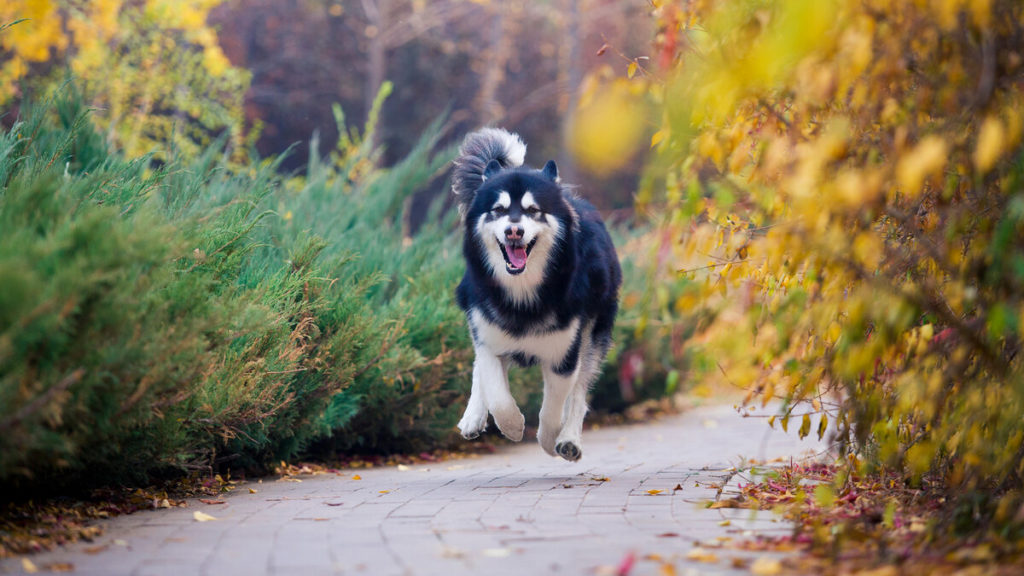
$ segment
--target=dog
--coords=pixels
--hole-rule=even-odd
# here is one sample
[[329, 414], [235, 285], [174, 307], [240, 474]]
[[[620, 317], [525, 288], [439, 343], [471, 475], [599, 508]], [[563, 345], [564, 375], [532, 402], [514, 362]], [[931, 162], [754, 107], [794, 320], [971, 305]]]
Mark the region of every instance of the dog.
[[525, 420], [509, 390], [507, 375], [511, 363], [521, 366], [540, 364], [544, 383], [537, 438], [545, 452], [574, 462], [582, 457], [582, 427], [587, 408], [587, 392], [598, 376], [611, 343], [622, 273], [614, 246], [597, 210], [561, 183], [555, 161], [549, 161], [539, 170], [524, 166], [526, 147], [518, 135], [496, 128], [485, 128], [467, 135], [454, 162], [453, 187], [464, 226], [463, 251], [467, 269], [456, 291], [457, 303], [465, 313], [475, 352], [470, 398], [457, 428], [466, 439], [476, 438], [486, 427], [489, 412], [502, 435], [518, 443], [523, 437]]

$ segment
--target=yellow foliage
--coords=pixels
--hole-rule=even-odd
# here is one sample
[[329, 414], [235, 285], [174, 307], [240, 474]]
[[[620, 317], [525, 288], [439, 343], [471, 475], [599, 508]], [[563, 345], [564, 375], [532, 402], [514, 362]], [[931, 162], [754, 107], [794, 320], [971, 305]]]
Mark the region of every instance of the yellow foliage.
[[946, 163], [948, 150], [947, 143], [939, 136], [927, 136], [908, 153], [901, 158], [897, 167], [897, 180], [902, 193], [912, 197], [919, 195], [922, 191], [922, 186], [926, 178], [940, 172]]
[[243, 133], [242, 97], [248, 85], [249, 73], [232, 66], [219, 46], [215, 31], [206, 23], [210, 10], [225, 0], [148, 0], [128, 3], [123, 0], [9, 0], [0, 5], [0, 25], [23, 17], [28, 19], [0, 33], [0, 56], [5, 57], [0, 71], [0, 107], [19, 95], [20, 84], [31, 80], [35, 88], [46, 91], [63, 79], [60, 66], [51, 66], [54, 74], [30, 79], [28, 64], [65, 61], [91, 105], [102, 111], [92, 117], [111, 143], [136, 156], [165, 148], [172, 142], [183, 155], [193, 154], [215, 134], [227, 130], [235, 145], [241, 144]]
[[570, 149], [582, 166], [597, 175], [608, 175], [622, 168], [642, 148], [645, 130], [643, 104], [621, 81], [608, 84], [590, 83], [590, 90], [594, 91], [583, 98], [572, 122], [569, 141]]
[[[1024, 5], [1010, 0], [924, 0], [748, 3], [737, 1], [695, 2], [668, 2], [658, 11], [686, 24], [665, 81], [662, 132], [673, 134], [673, 147], [658, 147], [658, 166], [671, 186], [656, 214], [684, 214], [693, 221], [672, 252], [682, 269], [713, 265], [701, 295], [721, 311], [699, 338], [703, 352], [714, 361], [713, 375], [749, 389], [748, 402], [784, 397], [787, 411], [771, 421], [786, 427], [792, 408], [801, 404], [814, 412], [839, 407], [817, 423], [822, 434], [830, 420], [851, 451], [865, 450], [858, 465], [888, 466], [913, 478], [930, 473], [962, 491], [997, 484], [1019, 487], [1024, 437], [1024, 366], [1017, 350], [1024, 346], [1024, 173], [1021, 163], [1024, 51], [1016, 40], [1024, 33]], [[811, 421], [803, 418], [797, 433], [810, 434]], [[641, 190], [645, 198], [657, 198], [656, 190]]]

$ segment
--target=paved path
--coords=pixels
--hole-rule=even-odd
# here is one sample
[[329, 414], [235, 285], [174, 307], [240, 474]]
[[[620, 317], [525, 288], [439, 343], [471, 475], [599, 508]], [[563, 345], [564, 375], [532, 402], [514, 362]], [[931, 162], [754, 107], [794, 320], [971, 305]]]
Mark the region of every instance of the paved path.
[[[267, 480], [242, 486], [220, 506], [191, 501], [187, 508], [142, 512], [108, 521], [101, 539], [30, 558], [37, 567], [73, 568], [75, 574], [115, 575], [313, 575], [317, 574], [527, 576], [545, 574], [586, 575], [613, 574], [627, 555], [636, 557], [630, 575], [671, 573], [663, 564], [671, 564], [678, 574], [750, 574], [749, 568], [735, 568], [729, 560], [745, 553], [718, 549], [719, 562], [701, 563], [687, 558], [695, 543], [714, 544], [717, 539], [788, 533], [788, 527], [768, 512], [707, 509], [701, 504], [716, 497], [715, 487], [731, 475], [726, 469], [748, 460], [801, 455], [822, 445], [769, 429], [763, 419], [742, 418], [729, 406], [702, 407], [648, 424], [584, 431], [583, 460], [573, 464], [545, 455], [533, 440], [488, 456], [424, 465], [379, 468], [303, 477], [301, 482]], [[22, 573], [20, 560], [0, 562], [0, 572]], [[201, 523], [193, 517], [197, 510], [217, 517]]]

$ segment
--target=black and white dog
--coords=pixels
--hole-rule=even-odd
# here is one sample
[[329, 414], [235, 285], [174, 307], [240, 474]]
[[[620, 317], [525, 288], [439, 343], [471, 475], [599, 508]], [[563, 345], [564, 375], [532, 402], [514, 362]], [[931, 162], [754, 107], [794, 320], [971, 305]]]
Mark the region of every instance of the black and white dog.
[[508, 388], [507, 371], [511, 361], [523, 366], [541, 364], [544, 384], [538, 441], [546, 452], [574, 462], [582, 456], [581, 437], [588, 389], [596, 378], [609, 347], [622, 275], [614, 247], [596, 209], [561, 185], [553, 160], [539, 170], [523, 167], [526, 147], [518, 136], [501, 129], [485, 128], [466, 136], [455, 164], [453, 186], [465, 226], [463, 247], [467, 270], [457, 290], [457, 302], [466, 314], [475, 350], [471, 395], [458, 427], [465, 438], [475, 438], [486, 426], [489, 411], [501, 432], [512, 441], [522, 440], [525, 420]]

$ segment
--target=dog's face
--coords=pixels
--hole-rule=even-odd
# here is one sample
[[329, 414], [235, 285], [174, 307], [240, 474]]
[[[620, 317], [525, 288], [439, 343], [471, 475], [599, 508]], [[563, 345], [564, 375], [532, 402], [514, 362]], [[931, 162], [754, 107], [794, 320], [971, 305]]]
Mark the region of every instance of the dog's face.
[[559, 240], [572, 225], [572, 212], [558, 183], [557, 169], [552, 161], [542, 170], [519, 170], [501, 171], [495, 162], [486, 168], [483, 185], [478, 189], [466, 221], [480, 246], [493, 276], [508, 287], [530, 288], [540, 284], [549, 258], [558, 247]]

